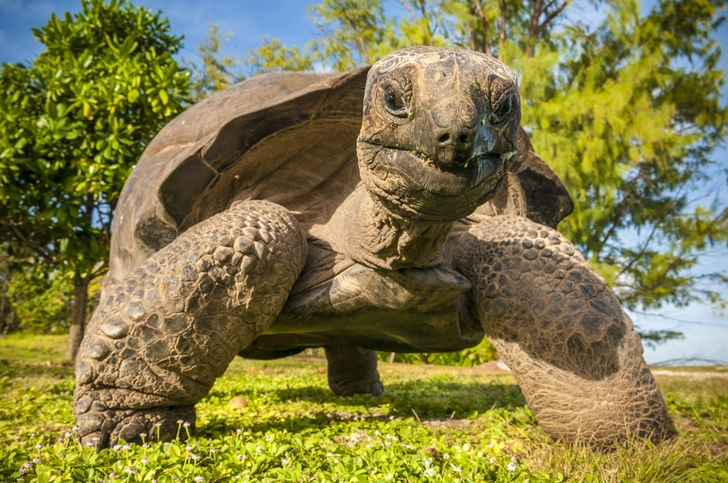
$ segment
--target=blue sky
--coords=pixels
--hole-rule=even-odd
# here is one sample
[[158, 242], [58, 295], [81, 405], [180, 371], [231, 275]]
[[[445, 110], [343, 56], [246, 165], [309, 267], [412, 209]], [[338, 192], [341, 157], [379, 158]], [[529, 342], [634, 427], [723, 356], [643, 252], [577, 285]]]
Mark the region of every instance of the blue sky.
[[[312, 3], [299, 0], [219, 0], [213, 2], [198, 2], [187, 0], [139, 0], [132, 3], [156, 10], [161, 10], [170, 21], [173, 33], [185, 35], [182, 57], [195, 59], [194, 49], [206, 33], [209, 23], [218, 23], [222, 32], [234, 32], [226, 48], [226, 53], [246, 57], [248, 50], [259, 46], [264, 35], [281, 38], [282, 43], [302, 45], [317, 34], [316, 26], [308, 20], [307, 4]], [[654, 349], [646, 349], [645, 356], [650, 363], [679, 358], [703, 358], [728, 362], [728, 316], [715, 314], [710, 307], [694, 304], [686, 308], [665, 307], [650, 316], [631, 314], [635, 323], [644, 329], [673, 329], [686, 333], [683, 340], [669, 342]], [[74, 12], [80, 10], [80, 0], [0, 0], [0, 62], [18, 62], [29, 61], [40, 52], [41, 46], [34, 40], [30, 28], [44, 26], [51, 13]], [[728, 271], [728, 260], [724, 249], [719, 255], [707, 256], [701, 261], [703, 271], [719, 266]], [[728, 167], [728, 151], [722, 149], [713, 156], [720, 163], [716, 173], [718, 177], [714, 182], [726, 189], [724, 169]], [[723, 48], [722, 66], [728, 69], [728, 25], [724, 24], [719, 33]], [[597, 12], [571, 10], [570, 15], [586, 20], [595, 17]], [[388, 8], [396, 14], [402, 9], [396, 0], [390, 0]], [[728, 103], [728, 88], [724, 88], [723, 100]]]

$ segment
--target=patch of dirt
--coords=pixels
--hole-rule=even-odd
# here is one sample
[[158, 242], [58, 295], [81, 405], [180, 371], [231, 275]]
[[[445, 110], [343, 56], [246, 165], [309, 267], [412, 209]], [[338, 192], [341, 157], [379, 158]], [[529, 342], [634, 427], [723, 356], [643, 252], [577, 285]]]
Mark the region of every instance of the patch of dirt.
[[677, 377], [686, 378], [698, 381], [704, 381], [713, 378], [719, 378], [728, 379], [728, 374], [720, 372], [704, 372], [682, 371], [658, 369], [660, 370], [650, 370], [654, 376]]
[[468, 426], [472, 424], [473, 420], [466, 419], [452, 418], [423, 418], [421, 421], [422, 424], [430, 428], [463, 428]]

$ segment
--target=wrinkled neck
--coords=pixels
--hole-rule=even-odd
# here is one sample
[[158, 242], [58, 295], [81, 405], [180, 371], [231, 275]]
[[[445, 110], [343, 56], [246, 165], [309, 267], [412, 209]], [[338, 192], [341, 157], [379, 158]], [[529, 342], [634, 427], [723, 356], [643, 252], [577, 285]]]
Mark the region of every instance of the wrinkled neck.
[[430, 267], [438, 264], [438, 257], [453, 225], [451, 221], [438, 223], [407, 219], [393, 213], [374, 198], [362, 184], [341, 204], [329, 223], [329, 229], [334, 249], [346, 255], [358, 263], [375, 268], [393, 269], [416, 267]]

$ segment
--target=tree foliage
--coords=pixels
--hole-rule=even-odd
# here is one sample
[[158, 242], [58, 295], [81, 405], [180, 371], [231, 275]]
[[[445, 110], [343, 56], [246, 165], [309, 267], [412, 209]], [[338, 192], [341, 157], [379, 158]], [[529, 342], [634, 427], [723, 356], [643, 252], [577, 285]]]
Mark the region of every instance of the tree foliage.
[[191, 90], [193, 102], [198, 102], [213, 93], [228, 88], [236, 82], [243, 80], [243, 76], [234, 72], [235, 67], [239, 65], [239, 61], [236, 57], [223, 54], [224, 45], [229, 39], [232, 33], [221, 34], [219, 24], [209, 23], [206, 39], [199, 41], [195, 51], [199, 58], [198, 62], [190, 61], [188, 66], [192, 74], [191, 79]]
[[[342, 70], [376, 61], [391, 51], [414, 44], [466, 47], [499, 57], [518, 73], [523, 103], [522, 125], [530, 134], [536, 150], [561, 175], [575, 199], [577, 209], [559, 227], [582, 251], [627, 307], [655, 308], [669, 302], [679, 306], [696, 301], [709, 301], [720, 307], [726, 303], [719, 292], [728, 282], [725, 272], [695, 273], [700, 255], [710, 248], [725, 248], [728, 243], [728, 207], [715, 193], [705, 193], [705, 181], [717, 171], [711, 155], [728, 134], [728, 109], [719, 99], [726, 75], [718, 66], [721, 49], [715, 35], [726, 0], [659, 0], [644, 17], [636, 0], [583, 1], [572, 6], [570, 0], [401, 0], [388, 6], [380, 0], [324, 0], [311, 11], [322, 35], [309, 43], [312, 62]], [[603, 20], [593, 25], [569, 17], [569, 8], [598, 10]], [[258, 48], [253, 55], [273, 60], [264, 48]], [[275, 69], [296, 69], [278, 59]], [[288, 52], [296, 47], [283, 47], [278, 52]]]
[[[181, 38], [170, 34], [168, 21], [159, 14], [124, 1], [82, 0], [82, 10], [79, 14], [59, 17], [53, 14], [47, 24], [32, 32], [45, 49], [30, 65], [3, 63], [0, 78], [0, 156], [0, 241], [5, 243], [11, 264], [19, 270], [30, 270], [29, 265], [38, 264], [49, 280], [69, 278], [74, 286], [74, 326], [82, 328], [89, 282], [106, 271], [112, 218], [118, 197], [125, 180], [145, 147], [159, 129], [183, 109], [189, 86], [188, 75], [171, 56], [179, 49]], [[71, 342], [76, 345], [81, 339], [76, 332]]]

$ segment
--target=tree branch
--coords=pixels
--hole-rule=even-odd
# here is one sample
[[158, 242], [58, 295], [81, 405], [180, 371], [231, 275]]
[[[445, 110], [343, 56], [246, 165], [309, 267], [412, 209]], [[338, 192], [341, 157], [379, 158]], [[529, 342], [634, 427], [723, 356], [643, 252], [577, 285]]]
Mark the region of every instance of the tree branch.
[[[536, 36], [543, 32], [550, 22], [564, 10], [567, 5], [567, 2], [565, 2], [555, 10], [548, 15], [541, 24], [537, 27], [536, 32]], [[553, 4], [553, 2], [549, 4], [549, 6]], [[549, 8], [547, 7], [544, 12]]]
[[[477, 14], [481, 21], [483, 28], [482, 51], [487, 54], [492, 55], [488, 39], [488, 24], [480, 3], [480, 0], [474, 0], [471, 6], [471, 12]], [[474, 38], [474, 29], [473, 31], [473, 36]], [[473, 38], [473, 44], [475, 43]]]
[[52, 258], [46, 247], [39, 245], [28, 240], [18, 228], [16, 224], [12, 222], [10, 222], [0, 219], [0, 225], [8, 227], [12, 231], [15, 236], [21, 243], [25, 247], [30, 249], [37, 254], [47, 262], [52, 262]]
[[500, 15], [499, 38], [499, 43], [498, 48], [499, 52], [499, 56], [501, 56], [503, 45], [505, 41], [506, 33], [506, 7], [505, 0], [499, 0]]
[[535, 51], [535, 46], [538, 34], [537, 30], [539, 26], [538, 20], [543, 12], [542, 5], [542, 0], [534, 0], [527, 40], [526, 53], [527, 58], [533, 58]]
[[414, 11], [406, 0], [398, 0], [401, 5], [406, 9], [414, 21], [417, 21], [418, 19]]

